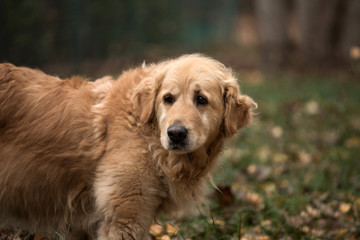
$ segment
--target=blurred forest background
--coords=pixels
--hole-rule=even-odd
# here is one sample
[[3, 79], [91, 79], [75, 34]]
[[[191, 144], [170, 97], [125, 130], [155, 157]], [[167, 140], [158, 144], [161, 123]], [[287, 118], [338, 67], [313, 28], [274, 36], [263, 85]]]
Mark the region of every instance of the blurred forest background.
[[[208, 214], [173, 221], [162, 219], [151, 227], [151, 239], [236, 239], [247, 240], [344, 239], [351, 240], [360, 239], [360, 17], [360, 0], [184, 0], [180, 1], [162, 0], [36, 0], [0, 0], [0, 61], [42, 69], [47, 73], [65, 77], [78, 74], [94, 79], [106, 75], [116, 76], [129, 67], [187, 53], [202, 52], [223, 62], [237, 73], [242, 91], [250, 96], [258, 103], [259, 107], [254, 124], [242, 130], [229, 142], [221, 158], [224, 162], [214, 179], [222, 192], [213, 191]], [[23, 231], [6, 228], [0, 232], [0, 240], [14, 239], [42, 239], [41, 236], [29, 234]], [[55, 231], [53, 239], [67, 239]]]
[[37, 67], [66, 65], [75, 68], [70, 71], [87, 71], [83, 68], [85, 63], [102, 65], [113, 63], [114, 67], [124, 66], [124, 62], [149, 60], [191, 52], [203, 52], [218, 55], [222, 58], [231, 57], [235, 65], [276, 68], [286, 66], [315, 65], [320, 66], [343, 67], [359, 55], [360, 37], [360, 2], [356, 0], [279, 0], [272, 1], [262, 0], [202, 0], [194, 1], [188, 0], [178, 1], [156, 0], [151, 1], [139, 0], [106, 0], [102, 1], [88, 0], [16, 0], [0, 0], [0, 60], [16, 64]]

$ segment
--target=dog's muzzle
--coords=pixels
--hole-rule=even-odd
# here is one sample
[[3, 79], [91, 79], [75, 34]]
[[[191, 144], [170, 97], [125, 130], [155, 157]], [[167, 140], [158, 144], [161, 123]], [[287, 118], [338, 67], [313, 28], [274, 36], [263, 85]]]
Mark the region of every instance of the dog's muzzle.
[[184, 126], [180, 125], [172, 125], [168, 127], [167, 132], [168, 136], [170, 140], [169, 148], [176, 150], [184, 150], [187, 144], [188, 131]]

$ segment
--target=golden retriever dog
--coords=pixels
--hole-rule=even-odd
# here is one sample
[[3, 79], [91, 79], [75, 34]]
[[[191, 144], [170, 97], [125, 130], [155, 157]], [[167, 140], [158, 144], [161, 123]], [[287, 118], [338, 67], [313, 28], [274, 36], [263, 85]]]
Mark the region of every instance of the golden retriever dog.
[[224, 140], [233, 135], [241, 128], [249, 124], [252, 118], [252, 110], [256, 105], [250, 97], [241, 94], [237, 81], [232, 72], [216, 60], [197, 54], [191, 54], [156, 64], [144, 65], [124, 72], [116, 81], [107, 76], [92, 83], [78, 77], [63, 80], [40, 71], [8, 64], [0, 64], [0, 222], [47, 235], [52, 239], [57, 235], [70, 239], [100, 239], [104, 240], [127, 239], [149, 239], [149, 227], [158, 215], [173, 216], [188, 212], [204, 200], [212, 171], [217, 164], [217, 158], [223, 147]]

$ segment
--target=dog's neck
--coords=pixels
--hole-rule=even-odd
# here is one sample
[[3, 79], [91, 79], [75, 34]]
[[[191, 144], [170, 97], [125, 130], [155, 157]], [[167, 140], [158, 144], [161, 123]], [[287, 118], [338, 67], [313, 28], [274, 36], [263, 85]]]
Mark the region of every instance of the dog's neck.
[[185, 212], [191, 210], [192, 213], [195, 207], [199, 207], [199, 204], [205, 201], [210, 184], [214, 185], [210, 174], [217, 164], [217, 157], [223, 146], [223, 140], [218, 140], [204, 148], [198, 150], [194, 152], [184, 154], [180, 154], [170, 151], [165, 150], [159, 141], [150, 148], [160, 178], [164, 186], [168, 193], [167, 199], [160, 207], [162, 213], [169, 214], [183, 214], [179, 210], [183, 209]]

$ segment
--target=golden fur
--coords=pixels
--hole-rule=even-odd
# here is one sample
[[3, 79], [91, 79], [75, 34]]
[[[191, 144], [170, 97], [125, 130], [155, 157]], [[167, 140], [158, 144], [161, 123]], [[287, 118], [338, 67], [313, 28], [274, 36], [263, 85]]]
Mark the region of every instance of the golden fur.
[[56, 232], [71, 239], [147, 239], [150, 225], [159, 214], [174, 215], [184, 212], [202, 201], [206, 193], [206, 181], [210, 179], [210, 173], [217, 162], [216, 158], [222, 149], [224, 139], [231, 136], [251, 121], [251, 108], [256, 105], [249, 97], [242, 95], [232, 72], [214, 59], [195, 54], [150, 65], [146, 65], [126, 71], [115, 81], [108, 76], [93, 82], [88, 82], [78, 77], [62, 80], [56, 77], [47, 75], [40, 71], [0, 63], [0, 221], [53, 237]]

